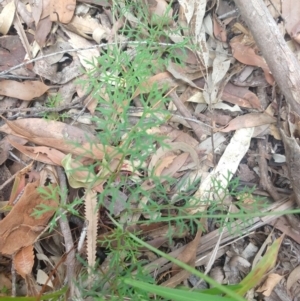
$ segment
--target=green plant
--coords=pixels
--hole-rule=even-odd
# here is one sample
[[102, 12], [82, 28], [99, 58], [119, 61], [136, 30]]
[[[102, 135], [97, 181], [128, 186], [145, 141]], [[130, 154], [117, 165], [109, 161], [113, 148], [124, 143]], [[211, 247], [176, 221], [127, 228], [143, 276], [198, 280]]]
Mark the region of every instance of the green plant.
[[[67, 219], [66, 213], [82, 218], [78, 212], [78, 207], [83, 204], [83, 199], [79, 198], [75, 198], [72, 202], [64, 205], [60, 203], [58, 204], [58, 208], [56, 209], [53, 217], [49, 223], [49, 229], [50, 233], [57, 225], [58, 218]], [[38, 187], [38, 191], [44, 200], [57, 200], [58, 195], [60, 200], [64, 197], [59, 186], [52, 187], [51, 185], [47, 187], [51, 189], [46, 189], [43, 187]], [[34, 210], [32, 216], [37, 217], [35, 218], [39, 218], [46, 212], [54, 210], [52, 207], [45, 204], [39, 204]]]
[[[50, 108], [55, 108], [60, 105], [60, 104], [62, 101], [62, 96], [58, 93], [54, 95], [50, 95], [47, 99], [45, 103], [45, 107]], [[63, 118], [62, 114], [58, 112], [44, 112], [42, 117], [49, 120], [59, 120]]]
[[[162, 222], [176, 226], [179, 233], [189, 229], [194, 234], [201, 218], [219, 218], [221, 228], [226, 227], [231, 230], [231, 225], [238, 219], [245, 223], [251, 223], [250, 217], [258, 216], [257, 212], [243, 206], [243, 197], [237, 203], [241, 212], [234, 214], [227, 214], [226, 197], [231, 196], [236, 198], [250, 192], [245, 190], [237, 194], [235, 189], [238, 185], [238, 180], [228, 181], [225, 187], [217, 179], [214, 183], [213, 189], [219, 196], [219, 200], [197, 200], [193, 195], [199, 184], [198, 180], [189, 182], [186, 188], [182, 190], [176, 179], [168, 176], [155, 176], [155, 170], [148, 170], [148, 162], [159, 147], [168, 147], [165, 137], [157, 135], [156, 131], [169, 117], [168, 107], [170, 103], [167, 93], [170, 87], [163, 81], [149, 81], [153, 76], [165, 70], [170, 61], [182, 65], [185, 46], [193, 48], [188, 37], [176, 44], [160, 45], [159, 41], [169, 41], [170, 34], [179, 34], [180, 30], [175, 31], [167, 25], [164, 17], [159, 20], [148, 15], [147, 8], [134, 1], [126, 3], [121, 1], [114, 4], [113, 13], [116, 17], [132, 13], [141, 20], [134, 27], [127, 21], [118, 34], [128, 40], [128, 46], [115, 44], [103, 49], [97, 63], [90, 63], [92, 67], [87, 73], [88, 78], [85, 82], [81, 82], [87, 91], [91, 91], [93, 97], [98, 102], [93, 120], [96, 127], [98, 140], [105, 146], [113, 146], [120, 155], [118, 166], [114, 169], [110, 166], [111, 158], [108, 152], [102, 161], [81, 166], [65, 172], [85, 171], [89, 176], [85, 180], [91, 186], [102, 177], [104, 181], [103, 190], [98, 196], [98, 208], [104, 208], [108, 214], [119, 220], [112, 228], [111, 234], [102, 241], [107, 257], [103, 264], [90, 267], [83, 258], [78, 258], [84, 267], [75, 282], [84, 298], [91, 297], [95, 300], [120, 300], [127, 298], [134, 300], [150, 300], [149, 291], [162, 295], [156, 300], [168, 300], [174, 293], [183, 298], [185, 292], [156, 287], [153, 278], [142, 269], [147, 259], [141, 260], [141, 247], [146, 248], [160, 256], [164, 257], [188, 271], [197, 275], [218, 289], [217, 293], [225, 293], [233, 300], [244, 300], [241, 296], [236, 295], [233, 290], [216, 283], [206, 276], [151, 246], [135, 235], [127, 231], [127, 227], [139, 224], [150, 224], [156, 222]], [[62, 209], [74, 215], [81, 216], [77, 208], [83, 203], [83, 199], [74, 199], [71, 204], [64, 205]], [[208, 210], [202, 214], [190, 215], [189, 210], [191, 206], [206, 206]], [[55, 193], [61, 194], [60, 190], [50, 192], [41, 191], [45, 198], [54, 198]], [[208, 296], [209, 292], [199, 293], [195, 296], [207, 300], [217, 300]], [[44, 205], [37, 208], [36, 215], [41, 214], [50, 209]], [[138, 103], [139, 109], [134, 112], [138, 117], [132, 116], [132, 102]], [[58, 99], [54, 98], [49, 100], [49, 106], [56, 106]], [[88, 270], [92, 271], [95, 281], [90, 281]], [[255, 198], [252, 207], [261, 203]], [[194, 297], [192, 292], [187, 300], [192, 300]], [[135, 214], [144, 218], [132, 218]], [[101, 169], [105, 172], [100, 174], [96, 173]], [[129, 198], [122, 202], [124, 195]], [[173, 239], [169, 234], [168, 241]], [[135, 41], [132, 46], [130, 41]], [[52, 118], [51, 114], [46, 118]], [[81, 155], [76, 159], [82, 159]]]
[[1, 295], [8, 295], [10, 291], [5, 285], [1, 287], [0, 292]]

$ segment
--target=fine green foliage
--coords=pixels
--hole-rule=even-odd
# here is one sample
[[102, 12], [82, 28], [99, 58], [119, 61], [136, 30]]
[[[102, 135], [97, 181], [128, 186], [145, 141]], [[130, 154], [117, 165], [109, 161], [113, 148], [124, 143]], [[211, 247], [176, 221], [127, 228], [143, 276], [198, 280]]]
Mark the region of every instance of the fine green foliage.
[[[95, 171], [102, 168], [105, 182], [102, 191], [98, 196], [98, 207], [105, 211], [105, 217], [110, 216], [115, 225], [110, 225], [110, 234], [100, 242], [107, 259], [91, 268], [81, 256], [77, 258], [83, 267], [77, 278], [75, 283], [83, 299], [90, 297], [94, 300], [122, 300], [126, 298], [133, 300], [151, 300], [153, 294], [158, 294], [157, 300], [235, 300], [244, 301], [243, 297], [234, 292], [239, 288], [222, 286], [197, 270], [173, 258], [162, 251], [153, 247], [138, 237], [141, 233], [133, 234], [126, 230], [131, 226], [151, 224], [157, 222], [162, 222], [176, 227], [181, 234], [187, 230], [194, 234], [201, 218], [217, 219], [221, 228], [226, 227], [230, 232], [239, 231], [239, 227], [231, 228], [237, 220], [251, 224], [252, 217], [264, 214], [259, 211], [266, 205], [260, 200], [252, 197], [251, 208], [243, 205], [252, 192], [246, 189], [238, 192], [238, 178], [228, 182], [224, 188], [218, 180], [214, 182], [213, 190], [220, 196], [218, 200], [198, 200], [192, 196], [199, 186], [199, 178], [190, 182], [187, 176], [188, 186], [169, 176], [155, 176], [154, 171], [148, 169], [149, 161], [159, 147], [168, 147], [166, 137], [158, 135], [156, 130], [168, 120], [170, 116], [168, 109], [170, 102], [167, 93], [170, 88], [165, 82], [149, 82], [150, 78], [166, 70], [166, 66], [171, 62], [181, 65], [185, 54], [185, 47], [194, 48], [187, 36], [182, 42], [174, 44], [168, 43], [161, 45], [161, 41], [170, 41], [169, 35], [180, 34], [180, 30], [169, 27], [163, 16], [158, 23], [154, 16], [149, 17], [148, 8], [137, 1], [129, 1], [126, 5], [122, 1], [114, 4], [113, 13], [117, 16], [133, 13], [141, 20], [133, 27], [127, 21], [118, 34], [128, 41], [128, 45], [121, 43], [112, 44], [102, 49], [97, 62], [90, 63], [91, 68], [86, 75], [88, 80], [80, 81], [86, 93], [90, 92], [97, 103], [93, 120], [96, 135], [101, 144], [108, 147], [113, 146], [121, 156], [120, 162], [117, 168], [112, 170], [110, 164], [111, 154], [107, 153], [102, 162], [96, 162], [72, 171], [83, 171], [90, 175], [90, 179], [84, 179], [90, 184], [100, 180]], [[141, 248], [150, 250], [152, 256], [164, 257], [189, 272], [196, 275], [215, 287], [215, 291], [187, 292], [183, 289], [173, 289], [156, 286], [158, 281], [143, 268], [150, 260], [141, 256]], [[82, 216], [82, 211], [78, 210], [83, 203], [83, 199], [78, 198], [60, 208], [72, 215]], [[240, 212], [233, 214], [228, 214], [226, 198], [233, 198]], [[207, 211], [192, 216], [188, 213], [192, 203], [194, 207], [206, 205]], [[52, 198], [61, 193], [58, 188], [50, 193], [44, 190], [40, 191], [44, 198]], [[36, 215], [42, 214], [49, 209], [44, 205], [37, 208]], [[55, 106], [58, 98], [49, 99], [49, 106]], [[139, 109], [134, 112], [132, 108], [133, 103], [138, 104]], [[93, 282], [87, 271], [93, 270]], [[172, 233], [169, 233], [168, 242], [173, 241]], [[139, 214], [140, 219], [132, 219], [134, 214]], [[60, 211], [58, 209], [53, 221], [57, 220], [57, 215]], [[57, 118], [47, 114], [46, 118]], [[56, 222], [51, 223], [52, 230]], [[134, 45], [129, 44], [134, 40]]]
[[[129, 232], [129, 235], [135, 242], [141, 243], [139, 244], [146, 247], [150, 250], [163, 257], [168, 259], [168, 260], [189, 272], [197, 276], [206, 281], [211, 285], [220, 290], [220, 292], [225, 293], [233, 299], [229, 300], [244, 301], [246, 300], [240, 296], [230, 289], [220, 284], [206, 275], [202, 273], [188, 265], [172, 257], [153, 247]], [[166, 288], [157, 288], [156, 291], [157, 292], [163, 296], [168, 297], [166, 298], [174, 297], [175, 293], [173, 290], [171, 291]], [[143, 289], [150, 292], [156, 292], [151, 290], [149, 285], [142, 284]], [[134, 282], [133, 286], [141, 287], [138, 282]], [[132, 281], [125, 280], [128, 285]], [[120, 229], [120, 225], [115, 222], [115, 223]], [[210, 298], [210, 294], [207, 294], [207, 297]], [[192, 298], [194, 293], [191, 293]], [[191, 298], [185, 300], [192, 300]], [[203, 295], [199, 297], [204, 297]], [[212, 300], [214, 299], [209, 299]]]
[[[56, 94], [54, 95], [50, 95], [45, 103], [45, 107], [49, 108], [53, 108], [53, 109], [60, 105], [60, 104], [62, 101], [62, 97], [60, 94]], [[42, 117], [48, 120], [63, 120], [64, 116], [64, 114], [63, 113], [55, 112], [45, 112]]]

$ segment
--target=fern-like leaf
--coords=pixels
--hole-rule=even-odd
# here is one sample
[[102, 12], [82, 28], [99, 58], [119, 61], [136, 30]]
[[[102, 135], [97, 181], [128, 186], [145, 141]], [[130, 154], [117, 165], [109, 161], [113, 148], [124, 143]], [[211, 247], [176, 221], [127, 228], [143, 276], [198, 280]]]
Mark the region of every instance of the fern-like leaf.
[[[92, 269], [95, 265], [96, 261], [96, 259], [97, 227], [98, 220], [97, 201], [97, 193], [93, 190], [88, 190], [86, 191], [85, 202], [85, 217], [88, 222], [87, 233], [87, 256], [88, 264]], [[91, 273], [91, 270], [88, 272]]]

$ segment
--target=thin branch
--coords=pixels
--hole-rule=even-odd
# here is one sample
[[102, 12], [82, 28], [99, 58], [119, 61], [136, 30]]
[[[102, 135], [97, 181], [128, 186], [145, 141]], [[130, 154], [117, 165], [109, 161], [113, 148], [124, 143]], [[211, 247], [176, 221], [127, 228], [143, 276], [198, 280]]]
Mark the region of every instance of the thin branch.
[[[136, 41], [123, 41], [125, 42], [106, 43], [98, 44], [88, 47], [78, 48], [74, 48], [63, 50], [38, 57], [27, 61], [10, 68], [4, 71], [0, 72], [0, 77], [20, 68], [38, 61], [43, 60], [46, 58], [48, 58], [58, 54], [62, 54], [66, 53], [84, 51], [99, 48], [103, 48], [112, 45], [125, 44], [129, 44], [134, 46], [137, 45], [142, 45], [151, 44], [147, 41], [140, 41], [142, 42]], [[175, 44], [169, 43], [155, 43], [154, 46], [172, 46]]]
[[[67, 254], [66, 262], [67, 274], [67, 279], [70, 289], [71, 296], [72, 296], [72, 292], [74, 292], [73, 285], [74, 272], [75, 262], [75, 253], [74, 244], [69, 224], [67, 220], [63, 216], [63, 209], [60, 209], [60, 214], [61, 218], [59, 220], [60, 227], [64, 238], [66, 252]], [[58, 175], [60, 188], [61, 190], [61, 203], [63, 206], [66, 205], [67, 201], [67, 184], [65, 175], [63, 169], [60, 167], [56, 167], [56, 170]]]

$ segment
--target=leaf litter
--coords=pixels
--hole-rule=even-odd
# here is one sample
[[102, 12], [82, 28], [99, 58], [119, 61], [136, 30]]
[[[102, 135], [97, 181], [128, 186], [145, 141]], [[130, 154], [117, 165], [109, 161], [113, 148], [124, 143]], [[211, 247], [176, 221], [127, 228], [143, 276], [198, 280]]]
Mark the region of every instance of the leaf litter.
[[[74, 298], [89, 298], [87, 290], [99, 294], [120, 296], [121, 288], [110, 280], [125, 277], [158, 284], [162, 287], [184, 287], [195, 291], [208, 288], [207, 282], [142, 245], [135, 245], [129, 237], [134, 234], [150, 245], [202, 272], [221, 284], [240, 284], [234, 292], [248, 300], [289, 300], [299, 296], [299, 259], [300, 245], [297, 215], [291, 215], [291, 210], [299, 205], [299, 116], [284, 91], [275, 88], [278, 76], [257, 44], [250, 26], [246, 24], [232, 1], [194, 1], [136, 0], [131, 4], [121, 1], [118, 5], [109, 1], [6, 1], [0, 3], [0, 110], [1, 114], [0, 225], [0, 287], [2, 295], [41, 297], [45, 293], [64, 291], [65, 276], [68, 284], [68, 295]], [[276, 22], [276, 27], [298, 59], [298, 15], [300, 4], [290, 1], [261, 1]], [[12, 277], [10, 268], [12, 263], [18, 276]], [[72, 281], [80, 279], [80, 289]], [[149, 69], [147, 73], [139, 72], [142, 68]], [[118, 221], [122, 231], [113, 222]], [[290, 215], [278, 217], [288, 211]]]

